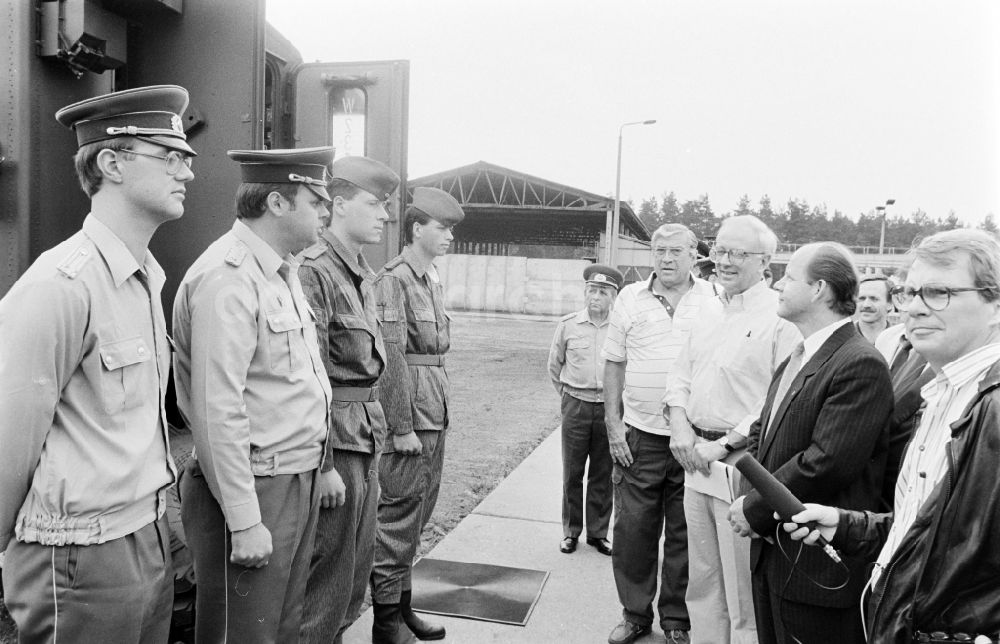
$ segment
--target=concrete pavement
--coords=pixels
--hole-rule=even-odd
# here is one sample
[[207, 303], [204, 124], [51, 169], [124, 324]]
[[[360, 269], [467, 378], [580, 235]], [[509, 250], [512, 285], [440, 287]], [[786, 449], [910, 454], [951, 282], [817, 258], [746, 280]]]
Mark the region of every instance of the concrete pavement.
[[[452, 531], [427, 556], [431, 558], [508, 566], [549, 571], [550, 575], [525, 627], [433, 615], [427, 617], [446, 625], [448, 636], [443, 642], [456, 644], [505, 643], [517, 644], [596, 643], [606, 642], [608, 634], [620, 619], [620, 610], [612, 574], [610, 557], [603, 556], [582, 540], [576, 552], [568, 556], [557, 549], [561, 540], [561, 464], [560, 433], [557, 429]], [[370, 609], [345, 633], [344, 644], [366, 644], [371, 642], [372, 615]], [[638, 641], [645, 644], [666, 642], [655, 625], [652, 634]]]

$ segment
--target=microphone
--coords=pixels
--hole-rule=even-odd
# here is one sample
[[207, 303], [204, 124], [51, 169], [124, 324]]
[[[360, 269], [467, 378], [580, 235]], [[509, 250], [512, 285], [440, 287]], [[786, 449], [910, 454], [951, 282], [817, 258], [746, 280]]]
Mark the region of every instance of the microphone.
[[[792, 522], [791, 517], [806, 509], [801, 501], [794, 496], [791, 491], [762, 466], [751, 454], [746, 453], [733, 464], [752, 484], [755, 489], [760, 493], [765, 502], [786, 522]], [[821, 534], [817, 542], [821, 545], [824, 552], [837, 563], [841, 563], [841, 557]], [[802, 525], [812, 530], [818, 527], [815, 521], [811, 521]]]

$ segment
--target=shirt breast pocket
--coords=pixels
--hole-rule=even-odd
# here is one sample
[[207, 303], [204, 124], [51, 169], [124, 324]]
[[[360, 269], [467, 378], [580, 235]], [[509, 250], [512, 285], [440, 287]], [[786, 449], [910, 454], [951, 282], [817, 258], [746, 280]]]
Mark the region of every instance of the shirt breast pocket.
[[294, 349], [297, 339], [296, 334], [301, 333], [302, 322], [293, 311], [285, 310], [270, 311], [266, 315], [268, 326], [268, 346], [271, 368], [275, 373], [287, 373], [298, 368], [296, 353]]
[[594, 350], [592, 341], [588, 338], [583, 337], [575, 338], [567, 338], [566, 350], [567, 362], [580, 366], [588, 365], [593, 356]]
[[141, 336], [125, 339], [109, 341], [100, 345], [99, 349], [102, 365], [101, 388], [106, 413], [114, 413], [136, 408], [142, 405], [144, 401], [143, 381], [142, 374], [143, 368], [142, 364], [151, 360], [153, 356], [150, 348]]

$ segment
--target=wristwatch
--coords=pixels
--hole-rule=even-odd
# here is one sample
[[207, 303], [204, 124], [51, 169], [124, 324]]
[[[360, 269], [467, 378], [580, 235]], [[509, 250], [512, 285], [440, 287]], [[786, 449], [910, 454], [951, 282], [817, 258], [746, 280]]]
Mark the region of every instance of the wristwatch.
[[736, 448], [730, 443], [728, 435], [720, 438], [717, 441], [715, 441], [725, 449], [727, 453], [732, 453], [736, 451]]

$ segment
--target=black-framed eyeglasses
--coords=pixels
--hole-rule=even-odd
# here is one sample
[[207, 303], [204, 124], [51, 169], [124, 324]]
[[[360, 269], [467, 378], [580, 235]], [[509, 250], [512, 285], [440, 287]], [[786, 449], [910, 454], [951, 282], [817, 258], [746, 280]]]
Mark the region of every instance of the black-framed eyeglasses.
[[892, 289], [891, 293], [897, 304], [902, 307], [908, 307], [916, 296], [920, 297], [929, 310], [936, 311], [941, 311], [947, 308], [953, 295], [957, 293], [968, 292], [978, 292], [990, 290], [984, 287], [950, 287], [938, 284], [925, 284], [921, 288], [915, 289], [908, 286], [897, 286]]
[[709, 257], [713, 262], [717, 262], [723, 257], [727, 258], [728, 263], [737, 264], [741, 264], [746, 260], [749, 255], [765, 255], [768, 253], [760, 252], [747, 251], [740, 249], [732, 249], [718, 248], [712, 247], [709, 252]]
[[120, 151], [150, 158], [159, 159], [165, 161], [167, 175], [176, 175], [180, 170], [182, 165], [190, 169], [192, 166], [192, 161], [193, 157], [176, 150], [172, 150], [166, 153], [166, 155], [162, 156], [141, 152], [127, 148]]

